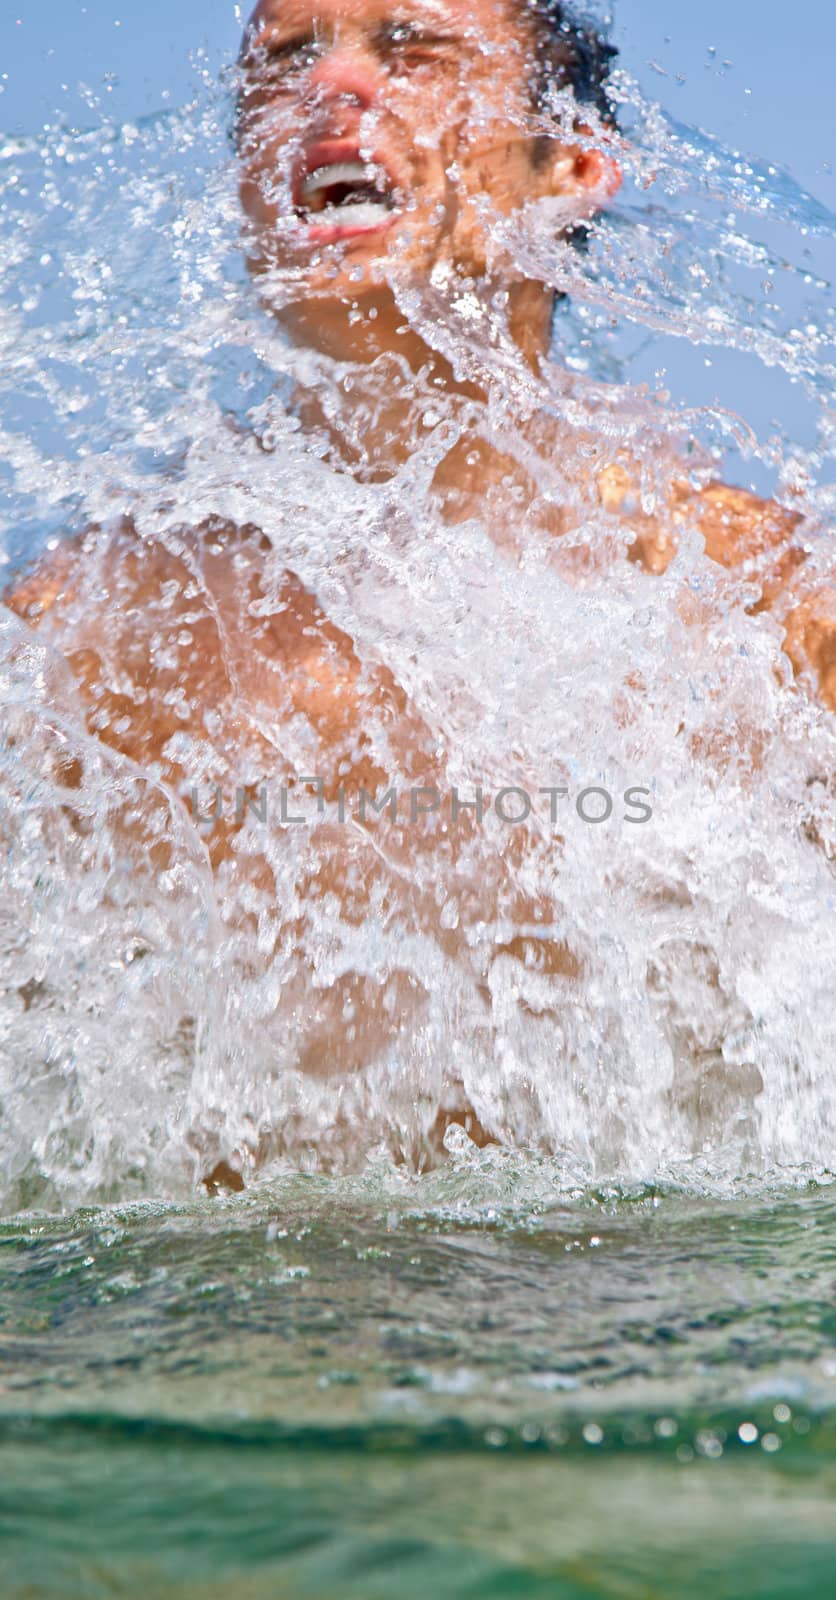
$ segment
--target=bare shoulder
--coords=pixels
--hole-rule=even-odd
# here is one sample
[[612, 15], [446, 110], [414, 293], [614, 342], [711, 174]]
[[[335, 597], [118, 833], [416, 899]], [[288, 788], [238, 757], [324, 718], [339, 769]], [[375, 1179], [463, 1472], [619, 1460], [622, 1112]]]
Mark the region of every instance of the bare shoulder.
[[[672, 478], [666, 503], [651, 516], [631, 517], [637, 534], [628, 554], [649, 573], [663, 574], [675, 555], [685, 528], [699, 529], [709, 558], [730, 572], [737, 572], [756, 582], [760, 592], [748, 609], [754, 614], [770, 610], [784, 629], [784, 648], [795, 671], [830, 709], [836, 710], [836, 549], [830, 544], [830, 560], [811, 562], [808, 532], [799, 509], [759, 497], [751, 491], [715, 480], [696, 488], [680, 474]], [[607, 465], [598, 476], [598, 496], [605, 509], [622, 513], [634, 497], [636, 474], [620, 463]]]
[[[804, 558], [797, 536], [802, 520], [800, 513], [746, 490], [716, 480], [696, 487], [679, 473], [674, 473], [652, 512], [632, 515], [638, 535], [630, 551], [631, 558], [652, 572], [663, 573], [675, 555], [684, 529], [691, 527], [701, 532], [708, 558], [730, 570], [766, 563], [768, 582], [782, 581]], [[635, 499], [636, 472], [619, 463], [602, 468], [598, 480], [598, 497], [606, 509], [620, 512]]]
[[339, 745], [351, 740], [361, 714], [371, 703], [395, 715], [402, 706], [394, 685], [380, 673], [365, 672], [350, 637], [331, 622], [317, 599], [283, 563], [259, 529], [217, 521], [158, 537], [141, 536], [126, 519], [107, 530], [96, 529], [45, 554], [2, 600], [31, 626], [47, 632], [51, 645], [64, 655], [82, 692], [99, 738], [138, 760], [164, 763], [175, 744], [206, 740], [215, 748], [261, 738], [259, 730], [301, 713], [324, 744]]
[[290, 571], [271, 558], [271, 546], [258, 529], [216, 521], [155, 536], [141, 536], [127, 518], [107, 530], [95, 529], [44, 553], [2, 596], [2, 602], [33, 627], [46, 627], [67, 650], [87, 646], [106, 658], [116, 649], [123, 669], [138, 655], [161, 664], [170, 653], [172, 631], [177, 630], [181, 652], [194, 659], [196, 643], [210, 644], [209, 633], [221, 654], [234, 658], [242, 645], [264, 657], [301, 662], [315, 647], [317, 635], [331, 635], [329, 642], [336, 643], [337, 631], [328, 629], [324, 614], [314, 598]]
[[771, 500], [766, 500], [750, 491], [714, 480], [696, 492], [686, 481], [679, 479], [672, 485], [671, 508], [674, 522], [677, 526], [690, 519], [701, 529], [709, 557], [724, 567], [732, 568], [759, 561], [764, 557], [771, 558], [770, 577], [784, 576], [804, 559], [798, 540], [798, 532], [802, 522], [801, 513]]
[[41, 556], [31, 570], [14, 581], [12, 585], [0, 595], [0, 601], [21, 618], [35, 625], [71, 592], [72, 575], [80, 554], [78, 547], [80, 540], [50, 548]]

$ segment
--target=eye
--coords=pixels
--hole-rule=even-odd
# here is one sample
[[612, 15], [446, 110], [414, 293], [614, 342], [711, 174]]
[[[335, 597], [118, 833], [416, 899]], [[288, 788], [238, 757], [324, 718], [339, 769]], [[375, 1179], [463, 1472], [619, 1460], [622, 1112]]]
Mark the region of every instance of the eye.
[[277, 60], [297, 60], [300, 56], [313, 55], [316, 50], [316, 41], [309, 35], [302, 35], [283, 41], [277, 41], [267, 45], [267, 54], [270, 59]]
[[314, 64], [320, 52], [320, 42], [309, 33], [283, 38], [279, 35], [268, 36], [258, 40], [251, 53], [251, 68], [259, 77], [272, 79], [294, 75], [306, 70]]
[[379, 47], [384, 58], [389, 60], [394, 71], [407, 70], [431, 63], [440, 63], [454, 55], [458, 41], [451, 36], [439, 35], [423, 29], [416, 23], [403, 21], [384, 24], [379, 33]]

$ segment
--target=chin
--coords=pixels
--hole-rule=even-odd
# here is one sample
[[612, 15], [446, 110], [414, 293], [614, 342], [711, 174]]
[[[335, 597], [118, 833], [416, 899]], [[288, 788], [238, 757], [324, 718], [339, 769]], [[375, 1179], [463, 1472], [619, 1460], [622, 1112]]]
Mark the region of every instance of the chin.
[[283, 282], [318, 298], [354, 300], [366, 290], [410, 285], [427, 281], [438, 256], [438, 241], [415, 238], [408, 227], [396, 224], [384, 229], [350, 231], [333, 238], [319, 240], [311, 229], [307, 238], [297, 244], [286, 235], [260, 242], [258, 253], [260, 269], [276, 279], [277, 287]]

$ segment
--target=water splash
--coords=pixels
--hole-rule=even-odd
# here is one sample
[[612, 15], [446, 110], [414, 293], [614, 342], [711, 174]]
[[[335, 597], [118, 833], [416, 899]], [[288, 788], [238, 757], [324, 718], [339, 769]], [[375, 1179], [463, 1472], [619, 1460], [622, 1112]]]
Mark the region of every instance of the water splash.
[[[706, 559], [698, 529], [685, 526], [668, 572], [653, 577], [623, 558], [635, 532], [618, 510], [590, 509], [576, 463], [640, 462], [640, 509], [650, 513], [683, 461], [696, 483], [736, 471], [802, 512], [811, 565], [827, 570], [833, 514], [833, 320], [825, 295], [834, 219], [781, 170], [763, 167], [664, 117], [623, 74], [617, 78], [628, 184], [583, 251], [558, 239], [548, 205], [530, 206], [512, 227], [494, 218], [495, 243], [531, 277], [560, 289], [550, 376], [536, 379], [503, 334], [503, 311], [445, 283], [397, 288], [403, 311], [463, 378], [488, 385], [489, 406], [438, 397], [425, 373], [411, 383], [409, 448], [384, 468], [366, 449], [375, 419], [367, 391], [350, 407], [351, 370], [288, 345], [243, 266], [228, 95], [204, 88], [188, 108], [141, 122], [1, 141], [3, 558], [10, 581], [36, 552], [91, 529], [75, 610], [95, 605], [131, 542], [195, 593], [196, 629], [212, 629], [224, 686], [200, 728], [169, 663], [173, 730], [164, 750], [130, 757], [100, 739], [55, 637], [3, 613], [1, 815], [5, 876], [0, 925], [0, 1096], [4, 1204], [61, 1204], [146, 1193], [183, 1194], [221, 1158], [249, 1171], [437, 1160], [444, 1118], [469, 1108], [492, 1137], [545, 1155], [552, 1187], [671, 1178], [722, 1187], [741, 1177], [832, 1165], [836, 970], [832, 717], [791, 684], [777, 621], [748, 615], [752, 572], [735, 578]], [[518, 827], [490, 808], [477, 826], [340, 821], [304, 785], [304, 826], [275, 820], [291, 775], [317, 772], [318, 714], [269, 697], [264, 659], [231, 643], [214, 606], [210, 528], [222, 549], [230, 526], [247, 529], [228, 599], [229, 616], [276, 617], [288, 568], [352, 647], [364, 725], [348, 739], [348, 770], [409, 790], [435, 782], [444, 795], [568, 789], [556, 821], [546, 800]], [[494, 507], [437, 496], [439, 464], [473, 430], [509, 464]], [[230, 796], [270, 778], [271, 825], [252, 816], [213, 872], [211, 832], [195, 818], [190, 794]], [[724, 406], [692, 399], [695, 358], [722, 362]], [[617, 797], [612, 819], [585, 823], [575, 802], [590, 787]], [[653, 797], [651, 822], [625, 823], [622, 796], [635, 785]], [[116, 597], [102, 639], [117, 655], [131, 640]], [[354, 469], [335, 459], [328, 430], [336, 407]], [[318, 426], [300, 424], [300, 388], [320, 406]], [[458, 1161], [482, 1161], [457, 1133], [448, 1134]], [[679, 400], [660, 386], [664, 367], [683, 377]], [[257, 551], [259, 599], [248, 588]]]

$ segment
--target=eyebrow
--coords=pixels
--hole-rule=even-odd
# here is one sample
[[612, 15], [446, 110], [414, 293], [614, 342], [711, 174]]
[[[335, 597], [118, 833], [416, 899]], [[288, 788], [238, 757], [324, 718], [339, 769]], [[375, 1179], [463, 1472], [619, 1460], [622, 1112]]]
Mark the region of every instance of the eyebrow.
[[[242, 55], [266, 45], [273, 39], [301, 37], [308, 32], [315, 37], [322, 20], [318, 15], [315, 3], [298, 8], [288, 6], [287, 0], [272, 0], [257, 19], [253, 19], [245, 31], [242, 40]], [[410, 0], [401, 0], [386, 14], [379, 16], [373, 25], [375, 32], [380, 33], [387, 27], [406, 25], [429, 30], [438, 27], [442, 36], [453, 41], [461, 36], [461, 17], [453, 16], [445, 0], [421, 0], [416, 4], [410, 4]]]

